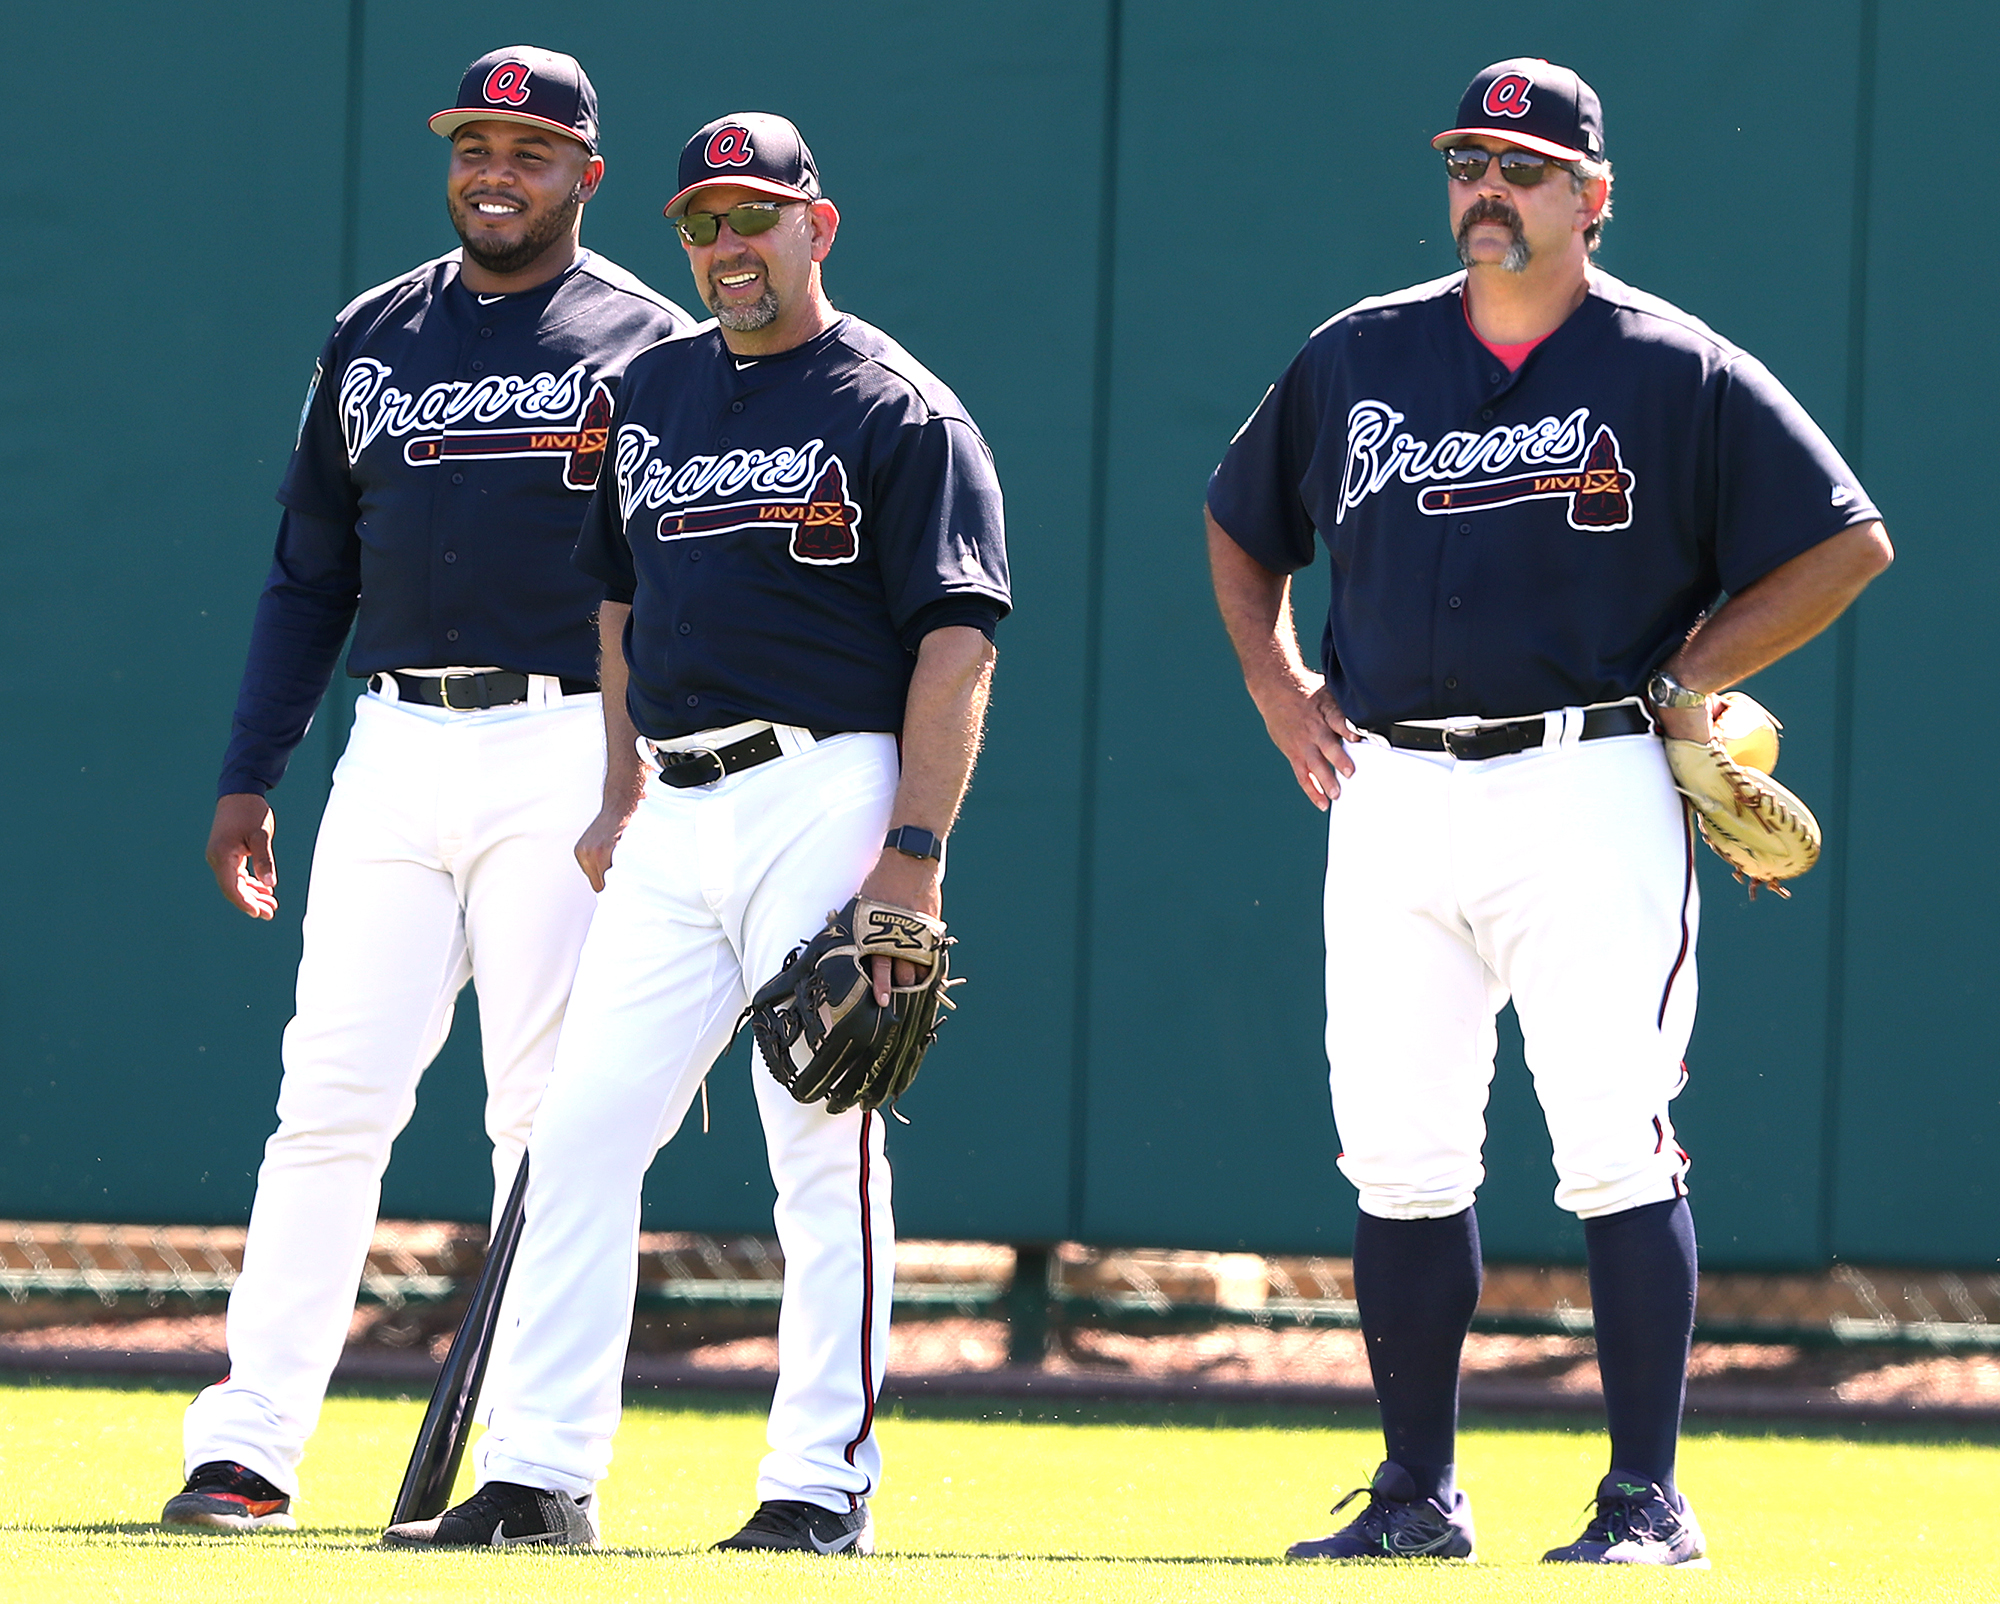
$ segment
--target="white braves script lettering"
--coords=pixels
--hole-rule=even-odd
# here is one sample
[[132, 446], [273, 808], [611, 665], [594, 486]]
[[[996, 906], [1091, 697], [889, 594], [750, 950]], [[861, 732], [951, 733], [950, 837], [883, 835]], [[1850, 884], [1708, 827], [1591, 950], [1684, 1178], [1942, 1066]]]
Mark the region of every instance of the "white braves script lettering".
[[418, 432], [439, 433], [466, 423], [487, 424], [510, 416], [524, 422], [573, 423], [580, 415], [590, 381], [581, 362], [560, 374], [490, 375], [475, 381], [439, 382], [413, 395], [392, 385], [393, 369], [373, 358], [361, 357], [349, 363], [342, 375], [338, 404], [350, 465], [383, 433], [397, 438]]
[[815, 438], [802, 446], [759, 450], [734, 449], [717, 456], [692, 456], [677, 467], [653, 456], [660, 439], [636, 423], [622, 424], [614, 442], [613, 465], [622, 518], [628, 523], [636, 511], [748, 495], [772, 497], [804, 496], [818, 480], [824, 441]]
[[1405, 416], [1382, 401], [1368, 399], [1357, 402], [1348, 412], [1347, 445], [1336, 524], [1395, 477], [1413, 485], [1462, 479], [1476, 473], [1495, 474], [1517, 462], [1527, 466], [1580, 464], [1587, 447], [1589, 409], [1579, 408], [1564, 419], [1550, 416], [1529, 424], [1498, 425], [1482, 434], [1453, 430], [1429, 445], [1398, 428]]

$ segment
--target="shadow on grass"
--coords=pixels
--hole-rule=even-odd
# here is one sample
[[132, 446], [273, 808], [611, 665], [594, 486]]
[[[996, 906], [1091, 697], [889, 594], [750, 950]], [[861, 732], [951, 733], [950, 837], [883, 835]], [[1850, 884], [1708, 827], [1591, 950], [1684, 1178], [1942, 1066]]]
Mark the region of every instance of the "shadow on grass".
[[[536, 1563], [588, 1564], [638, 1559], [714, 1559], [717, 1564], [819, 1563], [820, 1556], [803, 1554], [715, 1555], [707, 1543], [687, 1547], [625, 1546], [586, 1550], [543, 1548], [492, 1550], [473, 1545], [433, 1551], [379, 1547], [379, 1526], [313, 1527], [290, 1532], [270, 1531], [251, 1533], [194, 1532], [149, 1522], [89, 1522], [13, 1527], [12, 1531], [151, 1545], [287, 1548], [324, 1545], [394, 1555], [424, 1556], [428, 1553], [491, 1554], [494, 1563], [516, 1563], [525, 1552]], [[1280, 1568], [1294, 1563], [1281, 1558], [1260, 1556], [1119, 1554], [890, 1550], [871, 1556], [879, 1561], [1026, 1563], [1105, 1565], [1166, 1565]]]

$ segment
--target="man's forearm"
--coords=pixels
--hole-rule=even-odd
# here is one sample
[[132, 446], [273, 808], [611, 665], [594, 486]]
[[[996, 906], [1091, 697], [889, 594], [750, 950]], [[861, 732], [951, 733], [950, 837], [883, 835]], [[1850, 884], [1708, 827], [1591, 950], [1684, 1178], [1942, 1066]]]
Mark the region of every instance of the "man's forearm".
[[1210, 566], [1218, 608], [1254, 699], [1266, 688], [1311, 686], [1318, 678], [1307, 669], [1300, 652], [1291, 605], [1289, 577], [1267, 569], [1250, 557], [1205, 509]]
[[629, 671], [623, 653], [623, 632], [631, 611], [630, 605], [606, 601], [599, 608], [599, 682], [601, 687], [606, 744], [605, 806], [618, 808], [628, 816], [643, 791], [644, 776], [636, 745], [637, 733], [628, 711], [627, 694]]
[[924, 828], [943, 838], [955, 822], [981, 746], [995, 653], [992, 643], [975, 628], [954, 626], [933, 631], [922, 640], [907, 697], [902, 742], [902, 770], [892, 823]]
[[1808, 642], [1831, 624], [1893, 559], [1893, 549], [1880, 522], [1869, 522], [1847, 529], [1785, 563], [1731, 599], [1708, 620], [1665, 665], [1688, 688], [1711, 693], [1734, 685]]

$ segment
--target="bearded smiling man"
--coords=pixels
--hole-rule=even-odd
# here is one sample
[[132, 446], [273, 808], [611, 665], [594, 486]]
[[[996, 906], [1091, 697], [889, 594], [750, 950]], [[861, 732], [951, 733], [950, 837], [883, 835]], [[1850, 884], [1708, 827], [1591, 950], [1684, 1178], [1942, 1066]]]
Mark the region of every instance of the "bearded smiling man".
[[[164, 1508], [165, 1523], [234, 1531], [289, 1527], [299, 1464], [345, 1338], [392, 1142], [412, 1113], [417, 1082], [448, 1033], [458, 992], [477, 981], [497, 1197], [508, 1191], [541, 1096], [594, 897], [571, 846], [602, 803], [595, 610], [599, 592], [568, 560], [601, 464], [616, 388], [635, 353], [692, 325], [680, 309], [580, 244], [581, 213], [603, 178], [594, 88], [573, 58], [523, 45], [482, 56], [430, 127], [451, 140], [446, 205], [463, 247], [367, 292], [342, 311], [317, 363], [279, 499], [284, 508], [272, 567], [256, 614], [207, 855], [223, 895], [246, 916], [268, 921], [278, 906], [268, 801], [328, 684], [351, 624], [348, 674], [367, 682], [314, 847], [295, 1015], [285, 1033], [277, 1131], [267, 1145], [228, 1321], [229, 1377], [199, 1395], [185, 1417], [185, 1487]], [[261, 1087], [206, 1087], [207, 1095], [267, 1096]]]

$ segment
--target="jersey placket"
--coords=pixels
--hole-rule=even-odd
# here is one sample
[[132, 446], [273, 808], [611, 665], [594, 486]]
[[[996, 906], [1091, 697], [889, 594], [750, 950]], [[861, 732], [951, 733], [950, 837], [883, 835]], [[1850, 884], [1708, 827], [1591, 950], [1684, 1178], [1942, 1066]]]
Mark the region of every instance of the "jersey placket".
[[[1479, 518], [1455, 512], [1443, 520], [1431, 606], [1432, 634], [1432, 693], [1440, 707], [1493, 717], [1499, 710], [1478, 703], [1481, 689], [1471, 671], [1474, 660], [1472, 639], [1485, 621], [1478, 613], [1482, 558], [1493, 560], [1490, 539], [1481, 539]], [[1462, 425], [1466, 432], [1480, 436], [1503, 420], [1504, 402], [1528, 366], [1511, 373], [1485, 350], [1479, 349], [1478, 380], [1484, 395]], [[1503, 514], [1506, 509], [1495, 509], [1487, 519]]]

